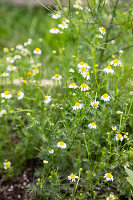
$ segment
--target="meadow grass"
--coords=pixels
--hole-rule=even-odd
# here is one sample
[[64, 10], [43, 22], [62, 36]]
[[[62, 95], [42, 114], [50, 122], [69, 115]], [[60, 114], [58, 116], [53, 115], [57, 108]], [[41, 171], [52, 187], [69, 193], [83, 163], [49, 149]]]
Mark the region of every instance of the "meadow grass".
[[[63, 9], [58, 4], [55, 11], [48, 12], [43, 8], [18, 8], [11, 6], [1, 6], [1, 16], [5, 15], [4, 22], [0, 16], [1, 30], [0, 74], [1, 96], [1, 132], [0, 156], [1, 162], [1, 173], [5, 178], [9, 178], [19, 173], [26, 160], [33, 158], [39, 158], [40, 167], [36, 169], [34, 180], [34, 184], [27, 189], [38, 199], [108, 199], [120, 199], [124, 194], [124, 198], [132, 199], [132, 189], [130, 185], [126, 180], [126, 176], [125, 167], [132, 169], [132, 162], [129, 155], [126, 153], [132, 146], [133, 118], [132, 109], [132, 90], [133, 85], [132, 80], [133, 63], [132, 46], [132, 10], [129, 6], [132, 2], [127, 3], [123, 6], [122, 1], [117, 0], [112, 2], [98, 1], [99, 2], [91, 1], [84, 7], [80, 1], [76, 2], [68, 1], [67, 7]], [[52, 85], [42, 86], [41, 82], [44, 78], [52, 81]], [[19, 82], [18, 86], [13, 83], [16, 78]]]

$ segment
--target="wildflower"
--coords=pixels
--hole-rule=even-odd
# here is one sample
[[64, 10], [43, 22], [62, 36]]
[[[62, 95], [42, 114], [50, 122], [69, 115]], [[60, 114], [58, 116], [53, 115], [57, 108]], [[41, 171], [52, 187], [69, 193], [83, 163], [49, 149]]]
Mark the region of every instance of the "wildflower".
[[97, 33], [96, 38], [101, 39], [103, 38], [103, 36], [99, 34], [98, 35]]
[[123, 50], [121, 50], [120, 49], [119, 54], [123, 54]]
[[112, 194], [111, 194], [105, 199], [108, 200], [114, 200], [115, 198], [116, 197]]
[[79, 87], [75, 84], [77, 83], [72, 83], [67, 87], [75, 89]]
[[57, 147], [62, 148], [60, 149], [64, 149], [68, 146], [62, 141], [57, 143]]
[[24, 47], [20, 44], [17, 44], [16, 49], [22, 50], [23, 48]]
[[75, 2], [75, 5], [74, 3], [73, 8], [81, 10], [83, 10], [83, 8], [81, 4], [82, 3]]
[[108, 135], [110, 135], [110, 132], [105, 133]]
[[4, 169], [10, 168], [11, 164], [11, 162], [6, 160], [5, 161], [3, 164], [4, 165]]
[[0, 115], [0, 117], [8, 112], [5, 110], [1, 110]]
[[16, 66], [10, 65], [7, 67], [7, 71], [16, 71]]
[[119, 111], [117, 111], [117, 114], [123, 114], [123, 112]]
[[124, 135], [124, 138], [128, 140], [128, 136], [126, 135]]
[[21, 50], [21, 54], [25, 56], [27, 56], [29, 53], [28, 49], [25, 48]]
[[104, 27], [103, 26], [99, 28], [99, 30], [102, 35], [106, 34], [106, 31]]
[[59, 24], [58, 27], [59, 28], [63, 29], [61, 30], [68, 28], [68, 24], [64, 22], [61, 23], [63, 24]]
[[9, 75], [9, 73], [5, 73], [5, 72], [1, 75], [4, 77], [10, 76]]
[[32, 72], [28, 71], [30, 72], [27, 72], [27, 76], [32, 76]]
[[9, 51], [9, 49], [7, 48], [3, 48], [4, 53], [8, 53]]
[[7, 56], [6, 61], [10, 63], [14, 63], [14, 59], [12, 57], [8, 57]]
[[13, 58], [14, 60], [23, 58], [19, 55], [15, 55]]
[[61, 18], [61, 14], [59, 13], [55, 13], [57, 14], [52, 14], [52, 18], [55, 19]]
[[129, 165], [130, 167], [129, 162], [127, 162], [124, 164], [124, 168], [129, 167]]
[[80, 67], [78, 71], [83, 77], [84, 73], [85, 75], [87, 71], [86, 67], [82, 67], [81, 69]]
[[45, 164], [48, 164], [48, 161], [47, 160], [43, 160], [44, 165]]
[[35, 54], [36, 54], [40, 55], [41, 53], [41, 52], [40, 48], [34, 48], [36, 49], [32, 52]]
[[10, 92], [6, 90], [6, 92], [5, 90], [2, 94], [1, 92], [1, 97], [6, 99], [10, 99], [12, 96]]
[[54, 150], [52, 149], [48, 151], [50, 152], [48, 153], [53, 154], [54, 152]]
[[107, 66], [107, 67], [103, 69], [104, 72], [113, 74], [114, 72], [114, 71], [111, 66]]
[[95, 102], [91, 102], [91, 105], [92, 107], [97, 109], [99, 106], [99, 102], [97, 101], [93, 101]]
[[70, 73], [74, 73], [75, 72], [71, 67], [69, 70]]
[[80, 86], [81, 90], [82, 91], [88, 91], [90, 89], [86, 83], [84, 83]]
[[29, 113], [25, 114], [29, 117], [31, 114]]
[[21, 80], [22, 83], [26, 84], [28, 82], [25, 80]]
[[89, 124], [88, 127], [92, 129], [96, 129], [96, 125], [95, 122], [93, 122]]
[[88, 80], [90, 79], [90, 75], [89, 71], [87, 71], [81, 75]]
[[33, 73], [38, 74], [39, 73], [39, 69], [38, 68], [34, 68], [33, 71]]
[[77, 101], [73, 107], [73, 110], [77, 110], [82, 108], [84, 106], [78, 102]]
[[53, 50], [52, 53], [55, 54], [56, 54], [56, 50]]
[[106, 173], [104, 177], [106, 180], [107, 181], [113, 181], [114, 179], [111, 173]]
[[111, 43], [114, 44], [115, 44], [115, 40], [112, 40]]
[[116, 135], [116, 141], [120, 140], [121, 142], [123, 139], [123, 137], [120, 133]]
[[110, 62], [110, 64], [116, 66], [120, 66], [122, 64], [121, 60], [115, 59], [114, 60]]
[[79, 68], [85, 67], [86, 69], [90, 69], [91, 68], [88, 64], [84, 62], [80, 62], [77, 66]]
[[101, 100], [106, 101], [110, 101], [111, 97], [106, 93], [102, 96], [101, 95]]
[[44, 99], [44, 103], [47, 104], [51, 101], [51, 96], [45, 96]]
[[60, 32], [58, 28], [53, 28], [49, 30], [50, 32], [50, 33], [54, 34], [58, 34]]
[[112, 130], [115, 130], [113, 131], [117, 130], [117, 127], [116, 126], [112, 126]]
[[19, 100], [23, 99], [24, 95], [24, 93], [22, 92], [18, 92], [17, 95], [17, 99]]
[[70, 173], [72, 174], [68, 176], [68, 180], [73, 181], [71, 182], [75, 182], [75, 179], [79, 179], [79, 177], [72, 173]]
[[55, 74], [54, 78], [53, 76], [52, 79], [57, 80], [61, 80], [62, 78], [62, 76], [58, 74]]

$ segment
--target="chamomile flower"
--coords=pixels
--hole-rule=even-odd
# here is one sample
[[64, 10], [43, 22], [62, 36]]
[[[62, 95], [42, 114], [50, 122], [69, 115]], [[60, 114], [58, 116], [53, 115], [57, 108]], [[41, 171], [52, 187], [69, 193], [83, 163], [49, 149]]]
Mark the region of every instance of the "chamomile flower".
[[112, 174], [110, 173], [106, 173], [104, 176], [104, 177], [106, 180], [107, 181], [113, 181], [114, 179]]
[[51, 96], [45, 96], [44, 99], [44, 103], [47, 104], [50, 102], [51, 102]]
[[86, 80], [90, 80], [90, 75], [89, 71], [85, 71], [87, 72], [82, 73], [82, 75], [85, 79], [86, 77]]
[[107, 67], [103, 69], [104, 72], [113, 74], [114, 72], [114, 71], [111, 66], [107, 66]]
[[86, 69], [90, 69], [91, 68], [88, 64], [84, 62], [79, 62], [81, 63], [78, 63], [77, 67], [80, 68], [85, 67]]
[[75, 89], [79, 87], [75, 84], [77, 83], [72, 83], [67, 87]]
[[25, 84], [28, 82], [25, 80], [21, 80], [22, 83]]
[[24, 95], [24, 93], [20, 91], [20, 92], [17, 93], [17, 99], [19, 100], [23, 99]]
[[7, 71], [16, 71], [17, 67], [12, 65], [10, 65], [7, 67]]
[[56, 13], [52, 14], [52, 16], [53, 19], [57, 19], [61, 18], [61, 14], [59, 13]]
[[114, 200], [115, 198], [116, 197], [112, 194], [111, 194], [105, 199], [108, 200]]
[[99, 30], [102, 35], [106, 34], [106, 31], [104, 27], [100, 27]]
[[117, 127], [116, 126], [112, 126], [112, 130], [115, 131], [117, 130]]
[[61, 28], [63, 30], [67, 28], [68, 28], [68, 24], [64, 22], [63, 22], [57, 26], [59, 27], [57, 28]]
[[40, 55], [41, 53], [41, 49], [39, 48], [34, 48], [36, 49], [32, 52], [35, 54], [36, 54]]
[[119, 54], [123, 54], [123, 50], [121, 50], [120, 49]]
[[62, 76], [58, 74], [55, 74], [53, 78], [52, 76], [52, 79], [57, 80], [59, 80], [59, 82], [62, 78]]
[[81, 10], [83, 10], [83, 8], [80, 2], [79, 4], [78, 2], [76, 3], [75, 1], [75, 5], [74, 3], [73, 8]]
[[93, 122], [89, 124], [88, 127], [92, 129], [96, 129], [96, 125], [95, 122]]
[[99, 34], [98, 35], [97, 33], [96, 38], [101, 39], [103, 38], [103, 36]]
[[115, 66], [120, 66], [122, 64], [121, 60], [115, 59], [109, 63], [112, 65]]
[[86, 83], [84, 83], [80, 86], [81, 90], [82, 91], [88, 91], [90, 89]]
[[1, 97], [6, 99], [10, 99], [12, 97], [11, 93], [7, 90], [5, 91], [2, 93], [1, 92]]
[[10, 168], [11, 164], [11, 162], [6, 160], [5, 161], [3, 164], [4, 165], [4, 169]]
[[6, 61], [10, 63], [14, 63], [14, 59], [12, 57], [8, 57], [7, 56]]
[[23, 49], [23, 46], [21, 44], [17, 44], [16, 49], [21, 50]]
[[16, 55], [12, 58], [15, 60], [17, 60], [18, 58], [18, 60], [22, 58], [20, 55]]
[[68, 180], [71, 180], [69, 181], [75, 182], [75, 179], [79, 179], [79, 177], [72, 173], [68, 176]]
[[71, 67], [69, 70], [70, 73], [74, 73], [75, 72]]
[[110, 101], [111, 97], [106, 93], [105, 94], [101, 96], [101, 100], [106, 101]]
[[21, 54], [24, 56], [27, 56], [29, 53], [28, 49], [25, 48], [21, 50]]
[[39, 73], [39, 69], [38, 68], [34, 68], [33, 71], [33, 73], [38, 74]]
[[9, 75], [10, 74], [5, 72], [1, 75], [4, 77], [8, 77]]
[[6, 53], [10, 52], [9, 51], [9, 49], [7, 48], [3, 48], [3, 52]]
[[116, 141], [120, 140], [121, 142], [123, 139], [123, 137], [119, 132], [116, 136]]
[[77, 110], [82, 108], [83, 106], [83, 104], [81, 104], [78, 102], [77, 101], [73, 107], [73, 110]]
[[54, 154], [54, 150], [52, 149], [50, 150], [49, 151], [50, 154]]
[[66, 143], [65, 143], [62, 141], [57, 143], [57, 147], [62, 148], [60, 149], [65, 149], [67, 147]]
[[93, 101], [95, 102], [91, 102], [91, 106], [96, 109], [99, 107], [99, 102], [97, 101]]
[[43, 160], [44, 165], [45, 164], [48, 164], [48, 161], [47, 160]]
[[27, 74], [27, 76], [32, 76], [34, 74], [30, 71], [28, 71]]
[[81, 67], [83, 68], [79, 68], [78, 72], [83, 76], [85, 73], [86, 75], [87, 69], [86, 67]]
[[6, 110], [5, 110], [1, 110], [0, 115], [1, 116], [8, 113], [7, 112]]
[[54, 34], [58, 34], [60, 32], [58, 28], [53, 28], [49, 30], [50, 32], [50, 33]]

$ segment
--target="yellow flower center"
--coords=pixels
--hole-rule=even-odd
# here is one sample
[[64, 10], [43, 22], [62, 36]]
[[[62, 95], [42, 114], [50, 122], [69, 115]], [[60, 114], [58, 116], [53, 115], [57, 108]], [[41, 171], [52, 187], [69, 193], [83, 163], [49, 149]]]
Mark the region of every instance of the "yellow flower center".
[[87, 86], [88, 85], [84, 83], [83, 82], [82, 87], [86, 88]]
[[25, 84], [26, 84], [26, 80], [21, 81]]
[[111, 178], [112, 176], [111, 172], [110, 174], [109, 172], [107, 175], [108, 178]]
[[21, 95], [20, 91], [19, 93], [18, 91], [17, 96], [20, 97]]
[[5, 95], [9, 95], [11, 93], [9, 91], [5, 91], [4, 93]]
[[65, 26], [65, 23], [63, 21], [62, 25]]
[[115, 58], [114, 63], [118, 63], [119, 61], [120, 60], [116, 59]]
[[111, 66], [107, 66], [107, 69], [112, 69], [112, 67]]
[[98, 103], [93, 103], [93, 107], [97, 107], [98, 105]]
[[59, 78], [59, 74], [55, 74], [55, 78]]
[[13, 58], [9, 58], [10, 61], [14, 59]]
[[89, 72], [86, 72], [86, 75], [89, 76]]
[[97, 125], [93, 122], [90, 124], [93, 126]]
[[87, 68], [83, 67], [82, 66], [81, 71], [86, 71], [86, 69]]
[[40, 48], [36, 48], [35, 51], [39, 52], [40, 50]]
[[21, 46], [21, 44], [17, 44], [17, 46]]
[[85, 63], [84, 62], [80, 62], [80, 65], [84, 65]]
[[32, 72], [27, 72], [27, 75], [30, 76], [32, 75]]
[[6, 168], [10, 167], [10, 162], [5, 162], [5, 167], [8, 167]]
[[10, 65], [11, 70], [13, 67], [13, 65]]
[[105, 32], [105, 28], [101, 28], [101, 31], [104, 32]]
[[81, 103], [77, 102], [76, 101], [75, 106], [80, 106], [80, 104]]
[[121, 134], [117, 134], [117, 138], [120, 139], [122, 138], [122, 135]]
[[75, 83], [71, 83], [72, 86], [76, 86], [76, 84]]
[[65, 143], [62, 141], [60, 143], [61, 146], [64, 146]]
[[71, 179], [75, 179], [75, 175], [73, 174], [71, 174], [70, 177]]
[[105, 97], [103, 98], [107, 98], [108, 96], [108, 94], [106, 92], [103, 96]]
[[48, 100], [48, 96], [45, 96], [45, 100]]
[[36, 72], [40, 70], [38, 68], [34, 68], [34, 72], [35, 70]]
[[112, 198], [110, 195], [109, 200], [113, 200], [113, 196]]
[[57, 28], [53, 28], [53, 30], [57, 30]]

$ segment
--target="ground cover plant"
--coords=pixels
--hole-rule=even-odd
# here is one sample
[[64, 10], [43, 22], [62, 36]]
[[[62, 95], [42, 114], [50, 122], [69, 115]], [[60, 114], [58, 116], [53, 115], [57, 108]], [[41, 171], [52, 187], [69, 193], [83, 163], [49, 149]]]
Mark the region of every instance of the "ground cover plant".
[[[0, 83], [1, 87], [0, 112], [1, 139], [0, 150], [0, 171], [2, 176], [6, 179], [10, 179], [19, 174], [22, 169], [25, 162], [30, 159], [36, 159], [38, 163], [34, 176], [34, 182], [27, 189], [28, 193], [33, 195], [37, 199], [105, 199], [109, 200], [118, 199], [132, 199], [133, 194], [131, 182], [131, 177], [126, 178], [127, 174], [131, 173], [132, 167], [132, 153], [133, 111], [132, 101], [133, 89], [132, 77], [133, 65], [133, 45], [132, 40], [133, 36], [132, 17], [133, 19], [132, 1], [123, 2], [119, 0], [109, 1], [89, 1], [83, 2], [79, 0], [75, 1], [68, 1], [63, 8], [60, 1], [57, 1], [57, 5], [55, 10], [42, 4], [40, 9], [28, 11], [32, 13], [27, 14], [27, 25], [21, 26], [25, 34], [15, 31], [16, 40], [13, 34], [13, 30], [9, 31], [8, 27], [12, 27], [12, 19], [2, 24], [2, 30], [7, 29], [8, 34], [2, 35], [3, 39], [2, 43], [0, 69]], [[29, 34], [27, 34], [27, 29], [30, 24], [31, 19], [33, 19]], [[11, 12], [15, 19], [19, 15], [15, 9], [15, 12]], [[43, 12], [48, 12], [44, 23], [43, 19]], [[8, 38], [9, 34], [11, 37], [11, 41], [8, 46]], [[22, 39], [16, 42], [20, 33]], [[22, 7], [21, 12], [25, 13]], [[8, 9], [4, 6], [4, 10]]]

